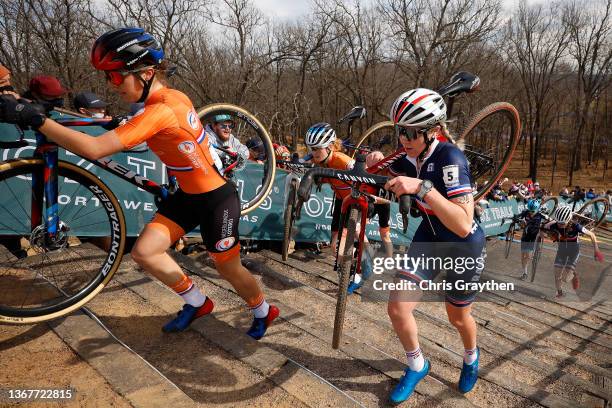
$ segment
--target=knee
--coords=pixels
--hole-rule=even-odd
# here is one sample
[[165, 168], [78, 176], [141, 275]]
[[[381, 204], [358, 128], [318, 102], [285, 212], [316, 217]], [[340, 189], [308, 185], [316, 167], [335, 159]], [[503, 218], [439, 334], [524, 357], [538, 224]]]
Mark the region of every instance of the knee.
[[391, 321], [396, 321], [394, 322], [400, 321], [405, 318], [405, 314], [410, 312], [410, 310], [406, 310], [406, 309], [402, 307], [400, 302], [388, 302], [387, 308], [387, 312], [389, 317]]
[[448, 315], [449, 321], [456, 329], [460, 330], [466, 327], [467, 325], [466, 319], [467, 320], [469, 315], [467, 316], [464, 315], [452, 316], [453, 315], [449, 316]]
[[145, 245], [140, 244], [137, 242], [132, 249], [130, 253], [132, 258], [138, 265], [143, 266], [147, 266], [150, 261], [150, 259], [153, 253], [147, 249]]

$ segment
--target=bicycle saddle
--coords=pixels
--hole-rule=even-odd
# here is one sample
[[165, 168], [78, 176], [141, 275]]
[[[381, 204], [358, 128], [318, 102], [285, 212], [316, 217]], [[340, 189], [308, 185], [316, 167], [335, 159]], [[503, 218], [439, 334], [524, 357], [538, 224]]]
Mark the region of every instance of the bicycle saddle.
[[445, 96], [452, 98], [464, 92], [469, 93], [476, 91], [479, 87], [480, 81], [479, 77], [471, 73], [462, 71], [457, 73], [452, 76], [448, 84], [443, 86], [437, 91], [440, 95]]
[[343, 122], [364, 118], [366, 114], [366, 108], [362, 106], [354, 106], [351, 111], [338, 121], [338, 124], [345, 123]]

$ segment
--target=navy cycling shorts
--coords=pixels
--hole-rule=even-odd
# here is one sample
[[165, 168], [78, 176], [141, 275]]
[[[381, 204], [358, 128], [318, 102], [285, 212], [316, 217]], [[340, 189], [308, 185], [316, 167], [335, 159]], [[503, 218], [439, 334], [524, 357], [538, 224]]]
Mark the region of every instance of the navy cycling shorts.
[[[445, 281], [453, 287], [444, 291], [446, 301], [458, 307], [464, 307], [470, 305], [475, 299], [477, 291], [473, 290], [460, 290], [455, 287], [458, 281], [471, 282], [479, 282], [484, 266], [484, 260], [486, 256], [485, 235], [481, 228], [476, 224], [468, 237], [463, 239], [451, 233], [447, 229], [445, 234], [432, 235], [427, 219], [422, 221], [415, 234], [408, 252], [408, 258], [433, 259], [434, 261], [423, 262], [414, 269], [402, 270], [398, 271], [397, 277], [414, 281], [414, 282], [429, 281], [433, 282], [442, 270], [446, 271]], [[454, 269], [445, 269], [448, 264], [454, 265]], [[444, 242], [436, 241], [444, 238]]]

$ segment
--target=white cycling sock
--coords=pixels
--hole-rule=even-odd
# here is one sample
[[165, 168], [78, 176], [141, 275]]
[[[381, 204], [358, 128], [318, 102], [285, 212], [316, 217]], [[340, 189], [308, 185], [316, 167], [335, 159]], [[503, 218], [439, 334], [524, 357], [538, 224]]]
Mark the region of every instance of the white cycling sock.
[[194, 284], [189, 290], [184, 293], [180, 294], [180, 295], [186, 303], [192, 305], [190, 306], [198, 307], [202, 306], [206, 300], [206, 296], [202, 294], [198, 288]]
[[416, 350], [412, 351], [408, 351], [405, 353], [408, 361], [408, 365], [411, 371], [415, 371], [417, 372], [422, 370], [424, 366], [425, 361], [421, 350], [419, 346]]
[[257, 318], [264, 318], [268, 315], [270, 306], [264, 298], [260, 304], [252, 308], [251, 309], [256, 319]]
[[359, 284], [360, 283], [362, 279], [361, 274], [355, 274], [354, 278], [354, 282], [355, 284]]
[[465, 349], [464, 352], [464, 362], [469, 365], [473, 364], [476, 360], [478, 357], [478, 348], [473, 348], [475, 349]]

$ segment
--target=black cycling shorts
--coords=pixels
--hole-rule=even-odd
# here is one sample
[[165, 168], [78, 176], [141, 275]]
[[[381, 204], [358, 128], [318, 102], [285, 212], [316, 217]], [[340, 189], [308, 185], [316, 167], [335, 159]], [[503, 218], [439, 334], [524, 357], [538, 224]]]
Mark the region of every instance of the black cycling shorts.
[[378, 215], [379, 228], [389, 228], [390, 212], [390, 203], [384, 203], [382, 204], [374, 204], [368, 214], [368, 218], [373, 218], [377, 213]]
[[210, 192], [198, 194], [189, 194], [179, 190], [161, 202], [157, 213], [167, 218], [179, 226], [187, 234], [199, 225], [204, 244], [209, 252], [216, 253], [225, 252], [239, 244], [239, 237], [240, 201], [236, 189], [233, 184], [228, 182], [224, 185]]
[[332, 213], [331, 231], [334, 232], [338, 232], [340, 227], [339, 223], [340, 223], [341, 210], [342, 204], [342, 200], [340, 199], [336, 196], [333, 197], [335, 197], [334, 202], [333, 215]]

